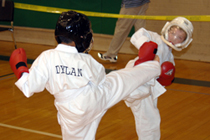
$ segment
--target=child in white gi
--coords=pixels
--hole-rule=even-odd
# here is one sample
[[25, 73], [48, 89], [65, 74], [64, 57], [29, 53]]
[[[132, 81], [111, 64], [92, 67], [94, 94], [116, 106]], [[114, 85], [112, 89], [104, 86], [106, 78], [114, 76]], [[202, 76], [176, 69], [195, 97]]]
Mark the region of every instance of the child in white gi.
[[68, 11], [61, 14], [56, 25], [55, 36], [58, 43], [57, 47], [43, 52], [34, 62], [29, 70], [27, 67], [27, 60], [25, 52], [22, 48], [15, 50], [10, 57], [10, 64], [12, 69], [19, 80], [14, 84], [23, 92], [26, 97], [29, 97], [38, 92], [42, 92], [45, 88], [56, 98], [54, 103], [58, 112], [58, 120], [61, 127], [63, 140], [94, 140], [96, 131], [100, 121], [103, 116], [108, 109], [126, 97], [138, 87], [151, 80], [156, 78], [160, 73], [160, 66], [158, 61], [149, 61], [131, 68], [127, 68], [117, 71], [112, 72], [107, 75], [106, 76], [104, 67], [100, 64], [88, 54], [84, 53], [90, 49], [90, 45], [92, 41], [92, 34], [89, 20], [85, 15], [72, 11]]
[[[157, 54], [159, 57], [162, 70], [160, 77], [154, 82], [149, 82], [140, 87], [131, 94], [125, 101], [126, 105], [130, 107], [134, 115], [136, 127], [137, 132], [139, 140], [160, 140], [160, 116], [159, 111], [157, 107], [157, 98], [166, 91], [163, 87], [170, 85], [173, 81], [175, 70], [174, 66], [175, 66], [174, 58], [172, 52], [172, 48], [177, 51], [180, 51], [185, 48], [190, 44], [192, 40], [193, 26], [190, 21], [183, 17], [178, 17], [171, 21], [172, 22], [167, 22], [163, 28], [160, 35], [154, 32], [146, 30], [147, 29], [142, 28], [133, 34], [130, 40], [133, 45], [139, 50], [145, 42], [148, 43], [152, 41], [158, 45]], [[135, 60], [133, 60], [128, 63], [126, 67], [133, 67]], [[164, 69], [167, 68], [167, 71]]]

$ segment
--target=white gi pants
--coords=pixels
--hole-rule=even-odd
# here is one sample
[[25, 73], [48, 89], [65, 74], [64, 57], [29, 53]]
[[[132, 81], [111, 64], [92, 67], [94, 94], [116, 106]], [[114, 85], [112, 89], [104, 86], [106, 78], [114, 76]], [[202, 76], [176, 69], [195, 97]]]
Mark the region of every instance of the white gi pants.
[[136, 128], [136, 131], [138, 136], [138, 140], [160, 140], [160, 120], [161, 122], [159, 111], [156, 105], [157, 101], [157, 98], [154, 100], [151, 94], [147, 97], [142, 99], [141, 98], [132, 103], [125, 102], [131, 109], [134, 116]]
[[[161, 120], [158, 108], [157, 107], [157, 100], [159, 96], [163, 94], [166, 90], [165, 88], [154, 79], [150, 80], [150, 81], [139, 87], [128, 96], [124, 99], [127, 106], [131, 108], [133, 114], [135, 119], [136, 130], [138, 137], [139, 140], [160, 140], [160, 122]], [[134, 60], [129, 61], [126, 67], [133, 67], [134, 63], [137, 58]]]

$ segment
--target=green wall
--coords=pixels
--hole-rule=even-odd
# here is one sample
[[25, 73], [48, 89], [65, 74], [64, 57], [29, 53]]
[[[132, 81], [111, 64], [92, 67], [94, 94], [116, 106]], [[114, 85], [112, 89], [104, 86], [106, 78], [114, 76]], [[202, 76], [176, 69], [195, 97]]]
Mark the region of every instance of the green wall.
[[[111, 13], [118, 14], [120, 9], [121, 1], [122, 0], [76, 0], [78, 1], [72, 0], [22, 0], [14, 0], [14, 2], [28, 4], [51, 7], [70, 9], [74, 10], [78, 10], [94, 12]], [[19, 9], [15, 8], [14, 22], [14, 26], [30, 27], [41, 28], [50, 29], [54, 29], [56, 23], [59, 16], [59, 14], [57, 14], [41, 12], [26, 10]], [[92, 26], [94, 33], [107, 34], [113, 35], [115, 26], [117, 19], [115, 18], [107, 18], [93, 17], [89, 17], [92, 23]]]

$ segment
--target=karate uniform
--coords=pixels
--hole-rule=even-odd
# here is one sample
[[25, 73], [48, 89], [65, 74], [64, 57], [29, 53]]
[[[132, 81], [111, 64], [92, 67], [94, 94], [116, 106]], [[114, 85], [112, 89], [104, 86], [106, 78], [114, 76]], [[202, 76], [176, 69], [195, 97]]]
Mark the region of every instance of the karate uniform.
[[104, 67], [88, 54], [78, 53], [77, 48], [60, 44], [54, 49], [45, 51], [35, 60], [28, 73], [24, 73], [20, 79], [14, 84], [23, 92], [26, 97], [30, 97], [35, 93], [43, 91], [46, 88], [55, 98], [54, 104], [58, 112], [58, 121], [61, 127], [63, 140], [94, 140], [95, 136], [100, 120], [108, 109], [126, 97], [138, 87], [149, 81], [160, 74], [160, 64], [156, 61], [152, 61], [130, 68], [126, 68], [118, 71], [114, 71], [106, 75]]
[[[160, 140], [160, 122], [161, 120], [158, 108], [157, 107], [157, 100], [159, 96], [163, 94], [166, 90], [160, 83], [153, 79], [152, 80], [141, 86], [136, 90], [129, 95], [129, 97], [125, 98], [125, 102], [127, 106], [131, 108], [132, 111], [135, 119], [136, 130], [139, 140]], [[143, 28], [142, 28], [133, 34], [130, 40], [133, 45], [138, 49], [140, 49], [140, 48], [144, 42], [147, 42], [152, 41], [158, 44], [158, 48], [157, 55], [159, 56], [160, 60], [160, 64], [161, 64], [166, 61], [172, 62], [175, 66], [173, 54], [172, 53], [172, 49], [165, 44], [162, 40], [159, 34], [155, 33], [156, 32], [149, 31]], [[127, 68], [132, 67], [134, 66], [134, 62], [138, 59], [138, 56], [135, 60], [131, 60], [126, 66]]]

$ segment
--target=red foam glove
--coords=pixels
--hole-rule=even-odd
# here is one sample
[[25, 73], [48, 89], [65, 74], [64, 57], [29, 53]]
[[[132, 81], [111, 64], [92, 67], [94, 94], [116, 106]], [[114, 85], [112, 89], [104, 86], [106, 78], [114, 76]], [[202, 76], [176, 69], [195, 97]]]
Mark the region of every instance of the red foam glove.
[[171, 62], [167, 61], [163, 63], [162, 62], [161, 69], [161, 73], [158, 79], [157, 80], [160, 84], [164, 86], [168, 86], [172, 84], [174, 80], [175, 74], [175, 68], [173, 64]]
[[14, 50], [11, 55], [10, 58], [9, 62], [12, 70], [18, 79], [21, 77], [23, 72], [25, 72], [29, 73], [29, 71], [27, 65], [27, 59], [25, 51], [23, 48], [19, 48], [15, 50]]
[[135, 62], [134, 66], [147, 61], [152, 60], [154, 59], [156, 54], [158, 45], [154, 42], [150, 41], [151, 42], [146, 42], [140, 47], [138, 55], [139, 57], [139, 59], [135, 61]]

